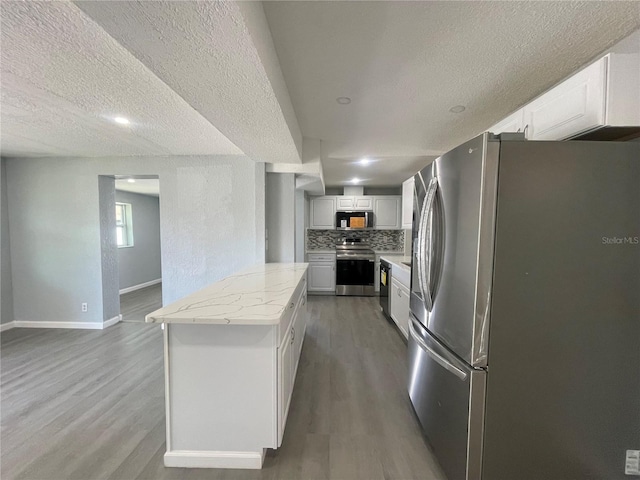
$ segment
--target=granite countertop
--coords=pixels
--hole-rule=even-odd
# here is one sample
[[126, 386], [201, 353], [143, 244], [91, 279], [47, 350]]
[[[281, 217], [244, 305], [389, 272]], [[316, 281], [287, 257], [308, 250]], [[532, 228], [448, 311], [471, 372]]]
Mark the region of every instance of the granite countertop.
[[149, 323], [182, 323], [248, 325], [271, 325], [278, 324], [297, 287], [307, 271], [308, 263], [272, 263], [256, 265], [232, 275], [186, 297], [147, 315], [145, 321]]
[[306, 252], [304, 253], [311, 254], [335, 254], [336, 252], [335, 248], [330, 249], [329, 248], [325, 249], [320, 249], [306, 250]]

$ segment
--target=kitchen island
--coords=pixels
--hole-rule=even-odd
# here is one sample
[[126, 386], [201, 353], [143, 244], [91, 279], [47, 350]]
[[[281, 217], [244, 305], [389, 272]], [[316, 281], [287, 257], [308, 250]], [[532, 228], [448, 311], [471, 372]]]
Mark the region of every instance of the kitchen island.
[[226, 278], [208, 287], [147, 315], [146, 322], [164, 324], [165, 399], [166, 405], [166, 441], [165, 466], [197, 468], [261, 468], [266, 448], [278, 448], [281, 444], [307, 321], [306, 290], [307, 263], [257, 265]]

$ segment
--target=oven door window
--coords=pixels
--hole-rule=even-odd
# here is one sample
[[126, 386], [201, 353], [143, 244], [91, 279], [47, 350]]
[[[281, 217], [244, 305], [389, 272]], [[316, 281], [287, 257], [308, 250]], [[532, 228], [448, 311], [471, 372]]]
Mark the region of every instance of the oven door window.
[[375, 262], [370, 260], [337, 259], [337, 268], [336, 285], [374, 285], [374, 268]]

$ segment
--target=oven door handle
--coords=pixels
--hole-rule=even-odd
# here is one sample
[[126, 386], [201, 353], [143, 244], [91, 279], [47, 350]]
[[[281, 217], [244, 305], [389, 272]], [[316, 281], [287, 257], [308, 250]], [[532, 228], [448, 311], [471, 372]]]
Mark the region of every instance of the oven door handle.
[[375, 258], [367, 257], [369, 256], [348, 255], [339, 255], [335, 258], [339, 261], [340, 260], [367, 260], [370, 262], [375, 262]]

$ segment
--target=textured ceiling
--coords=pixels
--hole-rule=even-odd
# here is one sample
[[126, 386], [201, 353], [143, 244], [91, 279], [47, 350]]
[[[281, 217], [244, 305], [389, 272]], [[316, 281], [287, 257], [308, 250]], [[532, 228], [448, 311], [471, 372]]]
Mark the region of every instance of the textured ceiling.
[[326, 158], [323, 162], [325, 184], [329, 186], [350, 185], [353, 178], [359, 178], [359, 185], [378, 186], [398, 186], [410, 176], [416, 173], [437, 157], [435, 156], [397, 157], [368, 157], [371, 161], [366, 165], [362, 165], [359, 159], [350, 159]]
[[261, 4], [236, 2], [156, 1], [140, 2], [118, 1], [77, 1], [77, 5], [145, 65], [254, 160], [275, 163], [300, 163], [302, 138], [282, 75]]
[[[130, 2], [126, 1], [32, 2], [2, 1], [2, 80], [1, 143], [3, 156], [61, 155], [90, 156], [245, 154], [258, 161], [301, 165], [304, 136], [322, 144], [325, 183], [338, 186], [357, 175], [367, 185], [397, 185], [436, 155], [475, 135], [582, 66], [612, 44], [640, 26], [640, 2], [463, 2], [267, 2], [263, 5], [255, 2]], [[124, 127], [111, 122], [116, 114], [131, 118], [132, 124]], [[353, 161], [366, 154], [374, 160], [366, 169]], [[467, 106], [462, 114], [450, 114], [449, 109], [458, 103]], [[334, 100], [342, 95], [352, 98], [350, 105], [340, 105]]]
[[[445, 1], [405, 2], [312, 2], [266, 2], [264, 8], [300, 127], [305, 136], [321, 139], [327, 158], [324, 170], [327, 185], [337, 185], [354, 176], [365, 178], [362, 168], [351, 160], [365, 155], [386, 160], [366, 169], [372, 184], [398, 184], [388, 170], [391, 164], [404, 169], [404, 178], [415, 172], [418, 162], [407, 159], [443, 152], [485, 130], [502, 118], [591, 60], [599, 53], [640, 26], [640, 2], [572, 2], [568, 1], [484, 2]], [[466, 106], [464, 113], [454, 115], [448, 109], [459, 104]], [[339, 105], [335, 99], [341, 96], [351, 97], [350, 105]]]
[[[153, 74], [130, 53], [72, 4], [64, 2], [3, 2], [1, 6], [2, 21], [1, 86], [1, 140], [2, 156], [93, 156], [238, 154], [243, 153], [191, 106]], [[114, 116], [124, 116], [132, 120], [130, 125], [124, 126], [113, 123]]]

